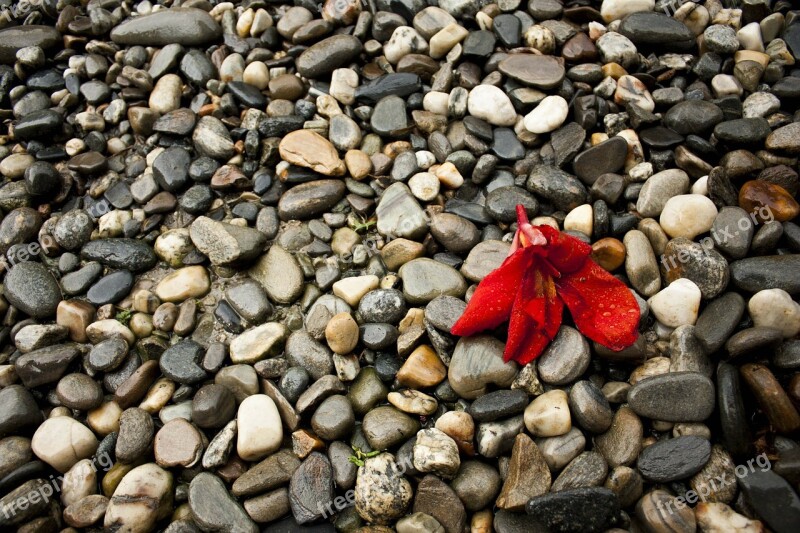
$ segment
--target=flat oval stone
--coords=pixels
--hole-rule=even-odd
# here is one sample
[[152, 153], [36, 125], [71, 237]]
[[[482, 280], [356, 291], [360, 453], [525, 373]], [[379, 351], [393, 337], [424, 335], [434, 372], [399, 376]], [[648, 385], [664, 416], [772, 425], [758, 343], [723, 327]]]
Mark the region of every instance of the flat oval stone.
[[524, 84], [541, 89], [552, 89], [560, 85], [564, 78], [565, 74], [564, 66], [559, 60], [552, 56], [525, 54], [511, 54], [497, 65], [500, 72]]
[[7, 300], [25, 314], [38, 318], [44, 318], [54, 315], [61, 298], [61, 291], [55, 279], [45, 266], [39, 263], [25, 261], [13, 266], [6, 276], [4, 282], [5, 296]]
[[662, 48], [673, 50], [685, 50], [691, 48], [694, 44], [695, 37], [691, 30], [684, 24], [671, 16], [658, 12], [643, 11], [631, 14], [623, 19], [618, 32], [627, 37], [638, 46], [658, 46]]
[[195, 383], [206, 378], [206, 373], [199, 364], [205, 351], [202, 346], [191, 340], [184, 340], [168, 348], [162, 355], [159, 361], [160, 367], [164, 375], [177, 382], [186, 384]]
[[701, 470], [710, 459], [711, 451], [711, 446], [709, 441], [701, 437], [693, 435], [689, 435], [666, 440], [659, 441], [645, 448], [638, 458], [637, 467], [645, 479], [658, 483], [664, 483], [688, 478]]
[[641, 416], [656, 420], [679, 422], [703, 421], [711, 415], [715, 405], [715, 393], [713, 381], [701, 374], [694, 372], [673, 372], [646, 378], [636, 383], [630, 390], [628, 394], [628, 402], [630, 407]]
[[574, 160], [573, 167], [576, 175], [585, 183], [589, 185], [593, 184], [601, 175], [616, 172], [622, 168], [628, 153], [628, 143], [624, 138], [617, 136], [600, 143], [577, 155]]
[[544, 524], [551, 531], [603, 531], [612, 528], [620, 511], [619, 501], [616, 494], [609, 489], [601, 487], [588, 487], [566, 490], [547, 494], [531, 499], [525, 507], [527, 514], [540, 524]]
[[0, 63], [4, 64], [13, 65], [16, 60], [16, 52], [22, 48], [36, 46], [44, 50], [48, 50], [61, 41], [61, 36], [57, 30], [51, 26], [39, 25], [21, 25], [0, 30]]
[[282, 220], [305, 219], [313, 217], [329, 210], [341, 200], [347, 190], [343, 181], [337, 180], [320, 180], [303, 183], [291, 188], [282, 195], [278, 204], [279, 215]]
[[163, 10], [127, 21], [114, 28], [111, 33], [111, 39], [116, 43], [126, 45], [162, 46], [173, 44], [178, 44], [186, 46], [195, 46], [205, 44], [218, 39], [222, 36], [221, 28], [211, 17], [208, 13], [200, 9], [192, 8], [175, 8]]
[[299, 73], [306, 78], [319, 78], [346, 64], [361, 53], [362, 45], [359, 39], [351, 35], [333, 35], [313, 45], [303, 52], [296, 61], [296, 66]]
[[155, 266], [157, 259], [155, 252], [148, 244], [140, 240], [124, 238], [115, 238], [113, 239], [100, 239], [89, 242], [81, 249], [81, 254], [84, 259], [94, 260], [112, 268], [125, 269], [135, 272], [147, 270]]
[[763, 290], [775, 288], [782, 289], [790, 294], [800, 294], [800, 278], [797, 274], [800, 269], [800, 254], [774, 256], [752, 257], [730, 263], [730, 275], [733, 282], [738, 288], [750, 292], [757, 292]]

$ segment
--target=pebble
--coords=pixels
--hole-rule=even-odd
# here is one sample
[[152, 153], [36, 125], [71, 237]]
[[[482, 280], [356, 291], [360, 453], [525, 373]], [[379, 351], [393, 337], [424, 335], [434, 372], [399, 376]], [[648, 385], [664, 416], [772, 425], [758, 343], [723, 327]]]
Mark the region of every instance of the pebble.
[[694, 325], [698, 317], [702, 293], [694, 282], [685, 278], [679, 278], [650, 298], [648, 304], [655, 317], [663, 324], [668, 327], [677, 327], [683, 325]]
[[[672, 372], [646, 378], [636, 383], [630, 390], [628, 394], [628, 402], [632, 409], [641, 416], [657, 420], [680, 422], [702, 421], [709, 417], [715, 406], [714, 385], [708, 378], [697, 372]], [[683, 398], [688, 401], [675, 402], [674, 398]]]
[[396, 462], [394, 454], [384, 452], [366, 460], [363, 467], [358, 470], [354, 492], [355, 508], [359, 516], [364, 520], [378, 524], [384, 524], [404, 516], [411, 503], [414, 493], [410, 483], [403, 475], [402, 471]]
[[76, 420], [65, 416], [60, 416], [46, 419], [36, 430], [31, 440], [31, 449], [37, 457], [61, 473], [65, 473], [77, 462], [92, 456], [97, 448], [98, 442], [91, 430]]
[[130, 45], [164, 46], [171, 44], [179, 44], [185, 46], [201, 45], [219, 38], [221, 34], [221, 28], [204, 10], [193, 8], [174, 8], [135, 18], [117, 26], [111, 33], [111, 39], [116, 43]]
[[191, 515], [195, 522], [205, 530], [212, 531], [228, 530], [246, 533], [256, 533], [259, 529], [241, 506], [229, 494], [222, 480], [213, 474], [206, 472], [202, 472], [191, 481], [188, 491], [188, 504], [191, 510]]
[[537, 446], [531, 438], [524, 434], [520, 434], [515, 437], [507, 474], [503, 486], [497, 500], [497, 506], [505, 510], [518, 511], [524, 509], [529, 500], [546, 493], [550, 487], [551, 481], [550, 473], [542, 455]]
[[167, 517], [170, 512], [169, 504], [172, 500], [173, 479], [171, 474], [153, 463], [145, 463], [124, 473], [115, 488], [107, 506], [103, 524], [105, 528], [123, 528], [136, 533], [148, 531], [154, 527], [157, 521]]
[[568, 113], [568, 102], [559, 96], [547, 96], [524, 118], [524, 125], [527, 130], [532, 133], [537, 134], [549, 133], [557, 129], [563, 124], [567, 117]]
[[491, 124], [497, 126], [513, 126], [517, 119], [517, 114], [507, 94], [497, 87], [490, 85], [478, 85], [470, 91], [468, 99], [468, 110], [470, 115], [485, 120]]

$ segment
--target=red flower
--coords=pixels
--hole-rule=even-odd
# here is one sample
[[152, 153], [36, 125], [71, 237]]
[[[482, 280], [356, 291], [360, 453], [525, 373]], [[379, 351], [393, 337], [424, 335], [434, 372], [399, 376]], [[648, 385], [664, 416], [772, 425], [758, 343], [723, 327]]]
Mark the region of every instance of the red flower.
[[508, 320], [509, 328], [504, 357], [505, 361], [514, 360], [523, 365], [537, 358], [557, 333], [561, 324], [564, 303], [568, 307], [579, 330], [589, 338], [615, 351], [621, 350], [635, 343], [640, 315], [639, 307], [630, 290], [622, 283], [589, 258], [592, 247], [549, 226], [531, 226], [523, 206], [517, 205], [518, 227], [508, 256], [501, 266], [481, 281], [463, 314], [450, 331], [455, 335], [468, 336], [496, 327]]

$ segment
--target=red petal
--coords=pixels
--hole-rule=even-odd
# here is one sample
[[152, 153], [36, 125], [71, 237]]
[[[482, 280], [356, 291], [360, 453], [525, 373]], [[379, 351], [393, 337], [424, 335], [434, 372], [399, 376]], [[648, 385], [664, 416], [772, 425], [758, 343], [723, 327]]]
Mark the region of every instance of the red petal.
[[495, 328], [509, 318], [518, 291], [524, 274], [530, 264], [528, 256], [520, 249], [504, 261], [502, 265], [484, 278], [479, 284], [462, 315], [450, 330], [452, 334], [462, 336], [469, 336], [484, 330]]
[[569, 309], [579, 330], [589, 338], [612, 350], [619, 351], [633, 344], [637, 340], [640, 314], [639, 307], [631, 291], [621, 282], [591, 260], [587, 260], [581, 269], [571, 274], [562, 275], [556, 282], [559, 294]]
[[534, 265], [524, 277], [511, 314], [508, 337], [504, 355], [504, 361], [514, 360], [523, 365], [538, 357], [557, 333], [561, 323], [563, 308], [563, 303], [556, 293], [556, 288], [552, 278]]
[[537, 226], [536, 229], [540, 230], [544, 234], [548, 241], [547, 252], [547, 258], [562, 274], [574, 272], [581, 268], [591, 253], [591, 246], [571, 236], [564, 234], [549, 226]]

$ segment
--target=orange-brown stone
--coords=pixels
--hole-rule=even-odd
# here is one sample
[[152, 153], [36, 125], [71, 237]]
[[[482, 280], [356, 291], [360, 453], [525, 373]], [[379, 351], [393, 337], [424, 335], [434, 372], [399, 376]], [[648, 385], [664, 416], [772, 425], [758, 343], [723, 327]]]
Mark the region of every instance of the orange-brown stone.
[[800, 213], [800, 204], [781, 186], [761, 180], [752, 180], [743, 185], [739, 193], [739, 206], [749, 213], [753, 213], [760, 223], [774, 220], [781, 222], [792, 220]]
[[416, 389], [436, 386], [446, 378], [447, 370], [440, 358], [430, 346], [424, 345], [415, 349], [409, 356], [398, 372], [396, 376], [401, 385]]
[[626, 249], [623, 243], [617, 239], [608, 237], [598, 240], [592, 246], [592, 252], [591, 256], [594, 261], [598, 263], [601, 267], [610, 272], [615, 270], [620, 267], [624, 263], [626, 255]]

